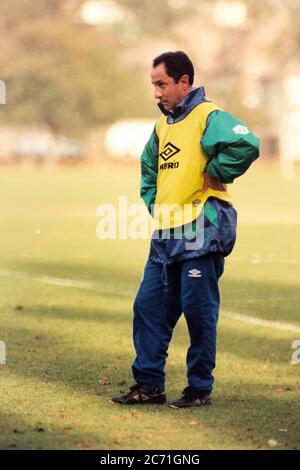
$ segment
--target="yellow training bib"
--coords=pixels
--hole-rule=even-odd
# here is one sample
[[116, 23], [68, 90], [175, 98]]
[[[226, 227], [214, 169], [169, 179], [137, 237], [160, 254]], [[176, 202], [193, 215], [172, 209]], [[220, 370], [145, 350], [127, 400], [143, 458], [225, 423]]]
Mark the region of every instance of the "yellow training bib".
[[182, 120], [168, 125], [166, 116], [162, 115], [155, 126], [159, 141], [159, 149], [158, 172], [154, 217], [160, 229], [179, 227], [196, 219], [199, 215], [206, 200], [211, 196], [233, 203], [230, 195], [225, 191], [218, 191], [209, 188], [205, 193], [202, 192], [203, 182], [203, 174], [208, 158], [202, 149], [200, 142], [206, 126], [207, 118], [211, 112], [221, 109], [211, 102], [204, 102], [199, 104]]

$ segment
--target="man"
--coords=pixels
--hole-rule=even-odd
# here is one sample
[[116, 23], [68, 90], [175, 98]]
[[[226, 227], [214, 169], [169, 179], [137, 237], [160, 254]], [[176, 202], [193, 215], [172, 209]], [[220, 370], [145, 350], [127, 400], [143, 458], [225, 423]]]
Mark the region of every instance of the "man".
[[[149, 257], [134, 305], [134, 321], [133, 328], [136, 357], [132, 365], [132, 371], [136, 383], [127, 394], [112, 398], [111, 402], [115, 404], [162, 404], [166, 403], [164, 370], [168, 347], [175, 326], [183, 311], [186, 320], [190, 337], [190, 346], [187, 352], [187, 372], [188, 386], [182, 391], [182, 396], [168, 405], [176, 408], [210, 405], [214, 379], [212, 372], [215, 366], [217, 325], [220, 301], [219, 296], [218, 281], [224, 270], [224, 258], [233, 250], [236, 234], [236, 213], [226, 186], [244, 173], [259, 154], [259, 141], [240, 120], [225, 112], [206, 98], [203, 87], [193, 88], [194, 72], [193, 64], [185, 53], [178, 51], [164, 53], [154, 59], [151, 77], [159, 107], [162, 113], [141, 156], [141, 195], [149, 211], [158, 220], [158, 228], [152, 237]], [[179, 228], [182, 236], [176, 236]]]

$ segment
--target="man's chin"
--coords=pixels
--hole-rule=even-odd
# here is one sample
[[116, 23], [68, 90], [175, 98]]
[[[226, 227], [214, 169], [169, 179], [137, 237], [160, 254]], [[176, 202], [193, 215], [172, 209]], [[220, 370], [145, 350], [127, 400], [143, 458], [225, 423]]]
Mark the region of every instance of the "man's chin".
[[168, 111], [172, 108], [171, 107], [169, 103], [162, 103], [166, 111]]

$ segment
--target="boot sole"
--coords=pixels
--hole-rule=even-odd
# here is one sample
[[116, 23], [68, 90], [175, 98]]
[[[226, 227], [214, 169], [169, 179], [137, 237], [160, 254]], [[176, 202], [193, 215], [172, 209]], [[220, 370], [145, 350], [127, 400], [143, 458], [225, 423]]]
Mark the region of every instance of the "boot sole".
[[172, 404], [167, 404], [168, 407], [176, 409], [189, 408], [200, 408], [204, 406], [211, 406], [213, 402], [209, 401], [205, 403], [200, 405], [195, 404], [191, 405], [179, 405], [179, 406]]
[[115, 402], [111, 400], [109, 400], [109, 404], [110, 403], [114, 405], [124, 405], [128, 406], [143, 405], [164, 405], [167, 403], [165, 402], [153, 402], [149, 401], [137, 402], [132, 402], [128, 403], [124, 402]]
[[138, 401], [126, 402], [125, 400], [124, 402], [120, 401], [114, 401], [111, 399], [110, 398], [109, 403], [116, 405], [144, 405], [149, 404], [158, 405], [162, 405], [166, 404], [167, 401], [166, 398], [163, 398], [162, 401], [150, 401], [153, 400], [153, 396], [152, 398], [148, 400]]

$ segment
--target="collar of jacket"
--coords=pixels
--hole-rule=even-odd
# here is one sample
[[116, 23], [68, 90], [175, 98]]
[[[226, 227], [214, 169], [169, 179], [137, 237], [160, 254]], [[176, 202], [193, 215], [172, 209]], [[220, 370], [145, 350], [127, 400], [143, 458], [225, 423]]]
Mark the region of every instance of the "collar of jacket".
[[191, 90], [191, 92], [182, 99], [180, 103], [175, 106], [174, 110], [166, 110], [161, 102], [158, 103], [158, 106], [163, 114], [167, 116], [167, 123], [173, 123], [177, 121], [182, 120], [186, 115], [190, 113], [193, 108], [202, 102], [207, 101], [205, 94], [205, 90], [203, 86]]

